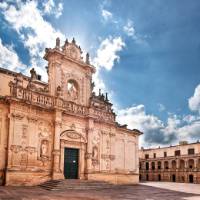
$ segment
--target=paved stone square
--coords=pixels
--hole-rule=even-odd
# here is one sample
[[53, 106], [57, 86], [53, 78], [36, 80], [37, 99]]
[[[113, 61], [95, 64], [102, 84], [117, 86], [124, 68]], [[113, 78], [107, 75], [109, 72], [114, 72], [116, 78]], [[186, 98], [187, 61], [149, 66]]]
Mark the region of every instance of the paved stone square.
[[200, 195], [196, 194], [187, 193], [170, 190], [140, 184], [138, 185], [116, 186], [108, 189], [90, 190], [74, 190], [50, 191], [36, 187], [0, 187], [0, 200], [103, 200], [160, 200], [200, 200]]

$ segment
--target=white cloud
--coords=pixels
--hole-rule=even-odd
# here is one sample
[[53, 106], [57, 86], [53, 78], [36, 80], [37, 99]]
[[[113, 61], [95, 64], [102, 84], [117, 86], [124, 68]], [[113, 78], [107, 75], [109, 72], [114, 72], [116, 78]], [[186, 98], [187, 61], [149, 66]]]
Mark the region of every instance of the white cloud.
[[191, 110], [192, 111], [199, 111], [200, 114], [200, 83], [195, 89], [194, 94], [193, 96], [189, 98], [189, 102], [187, 103], [189, 103], [189, 107]]
[[98, 67], [102, 67], [108, 70], [111, 70], [114, 65], [114, 61], [119, 62], [120, 58], [117, 54], [119, 52], [125, 47], [125, 43], [123, 41], [121, 37], [117, 37], [113, 38], [114, 37], [110, 37], [108, 38], [107, 38], [101, 42], [100, 46], [97, 51], [97, 55], [94, 59], [94, 64]]
[[[61, 2], [57, 3], [57, 1], [55, 4], [54, 0], [45, 0], [44, 2], [43, 0], [43, 5], [44, 9], [43, 10], [44, 14], [54, 14], [56, 18], [59, 18], [62, 14], [63, 8], [63, 4]], [[57, 4], [58, 6], [55, 5]]]
[[126, 123], [130, 129], [134, 129], [134, 128], [138, 129], [145, 134], [140, 138], [140, 145], [142, 146], [149, 147], [159, 145], [164, 145], [175, 144], [182, 140], [193, 141], [199, 139], [200, 121], [200, 117], [191, 116], [183, 117], [171, 114], [168, 118], [166, 124], [156, 116], [152, 115], [146, 113], [144, 105], [139, 105], [121, 109], [117, 109], [117, 121], [122, 124]]
[[126, 35], [132, 38], [136, 43], [140, 44], [147, 45], [147, 43], [144, 39], [144, 37], [142, 38], [136, 31], [136, 29], [132, 20], [128, 19], [127, 22], [123, 27], [124, 34], [125, 32], [126, 34]]
[[0, 37], [0, 67], [1, 67], [11, 70], [18, 71], [18, 72], [26, 69], [28, 67], [22, 63], [19, 58], [17, 54], [13, 48], [12, 46], [6, 46], [2, 44], [2, 41]]
[[[47, 80], [47, 74], [45, 68], [46, 63], [43, 59], [44, 51], [46, 47], [53, 47], [55, 44], [55, 38], [60, 37], [62, 41], [66, 37], [59, 31], [52, 27], [52, 25], [43, 18], [41, 9], [39, 11], [38, 5], [36, 1], [27, 1], [24, 3], [19, 1], [17, 6], [9, 4], [2, 9], [2, 13], [11, 26], [16, 30], [25, 46], [28, 50], [31, 57], [31, 66], [40, 69], [40, 72], [43, 78], [43, 80]], [[26, 71], [29, 73], [29, 70]]]
[[133, 21], [129, 19], [128, 19], [127, 23], [123, 28], [124, 32], [129, 36], [136, 37], [136, 33], [135, 28], [133, 24]]
[[120, 58], [117, 54], [119, 52], [125, 47], [125, 43], [123, 41], [121, 37], [109, 37], [105, 39], [104, 39], [97, 50], [97, 54], [92, 63], [93, 63], [96, 68], [96, 72], [93, 77], [93, 79], [95, 83], [95, 92], [98, 92], [99, 88], [100, 89], [105, 92], [106, 88], [104, 83], [101, 77], [100, 76], [100, 70], [101, 68], [105, 68], [107, 70], [111, 70], [116, 62], [119, 62]]
[[140, 138], [141, 142], [140, 140], [142, 146], [149, 146], [156, 143], [158, 143], [164, 138], [160, 139], [163, 135], [164, 134], [160, 132], [164, 127], [164, 125], [162, 121], [160, 120], [155, 116], [146, 114], [144, 105], [136, 105], [138, 106], [134, 106], [123, 109], [117, 110], [117, 121], [121, 124], [122, 124], [126, 123], [130, 129], [137, 129], [143, 132], [145, 134]]
[[101, 14], [104, 20], [106, 21], [110, 19], [112, 19], [113, 16], [111, 12], [107, 10], [103, 9], [101, 10]]

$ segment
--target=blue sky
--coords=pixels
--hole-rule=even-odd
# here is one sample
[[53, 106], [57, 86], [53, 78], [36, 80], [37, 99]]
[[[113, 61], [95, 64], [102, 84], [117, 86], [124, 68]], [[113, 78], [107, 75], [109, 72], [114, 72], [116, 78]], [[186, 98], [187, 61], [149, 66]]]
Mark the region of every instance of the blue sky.
[[141, 139], [141, 145], [146, 146], [165, 145], [174, 144], [181, 140], [195, 141], [200, 138], [200, 30], [200, 0], [191, 1], [185, 0], [170, 0], [166, 1], [158, 0], [128, 0], [124, 1], [118, 0], [106, 0], [102, 1], [94, 0], [68, 0], [22, 1], [0, 1], [0, 66], [28, 74], [31, 67], [35, 67], [38, 72], [43, 76], [43, 80], [47, 79], [45, 68], [47, 64], [42, 58], [45, 47], [53, 47], [55, 43], [55, 38], [59, 36], [63, 42], [66, 37], [70, 39], [75, 38], [85, 52], [89, 52], [93, 63], [97, 69], [97, 73], [94, 77], [97, 91], [100, 86], [103, 91], [108, 91], [118, 116], [117, 120], [122, 123], [127, 123], [130, 128], [137, 128], [143, 131], [144, 135]]

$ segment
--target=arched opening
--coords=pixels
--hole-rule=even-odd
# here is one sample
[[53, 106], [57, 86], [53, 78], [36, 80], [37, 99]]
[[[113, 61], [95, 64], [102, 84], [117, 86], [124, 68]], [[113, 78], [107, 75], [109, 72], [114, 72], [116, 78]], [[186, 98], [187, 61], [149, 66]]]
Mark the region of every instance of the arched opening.
[[165, 161], [164, 164], [164, 169], [169, 169], [169, 165], [168, 161]]
[[194, 179], [193, 175], [191, 173], [189, 176], [189, 183], [193, 183], [194, 182], [193, 178]]
[[180, 160], [180, 169], [184, 169], [185, 167], [185, 161], [184, 160]]
[[176, 182], [176, 175], [174, 173], [172, 176], [172, 181], [175, 182]]
[[69, 81], [68, 79], [67, 86], [67, 92], [68, 98], [70, 98], [72, 100], [76, 100], [77, 99], [79, 94], [78, 95], [79, 92], [78, 85], [76, 81], [71, 79]]
[[151, 169], [154, 170], [155, 170], [155, 162], [152, 162], [151, 165]]
[[147, 173], [146, 177], [146, 181], [149, 181], [149, 177]]
[[161, 181], [161, 175], [159, 173], [158, 177], [158, 181]]
[[149, 164], [150, 163], [146, 162], [146, 170], [149, 170]]
[[172, 169], [176, 169], [176, 161], [174, 159], [172, 162]]
[[200, 159], [198, 159], [197, 168], [200, 169]]
[[162, 168], [161, 161], [158, 161], [158, 169], [160, 170]]
[[191, 169], [195, 168], [194, 167], [194, 160], [193, 159], [189, 159], [188, 162], [188, 167]]

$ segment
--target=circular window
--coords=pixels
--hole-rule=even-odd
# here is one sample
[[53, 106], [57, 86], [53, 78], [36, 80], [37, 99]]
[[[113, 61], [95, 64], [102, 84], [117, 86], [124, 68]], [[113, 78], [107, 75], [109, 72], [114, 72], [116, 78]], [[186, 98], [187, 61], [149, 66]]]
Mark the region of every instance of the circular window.
[[78, 86], [76, 82], [77, 81], [71, 80], [70, 79], [67, 83], [67, 91], [68, 95], [72, 100], [76, 100], [78, 97]]

